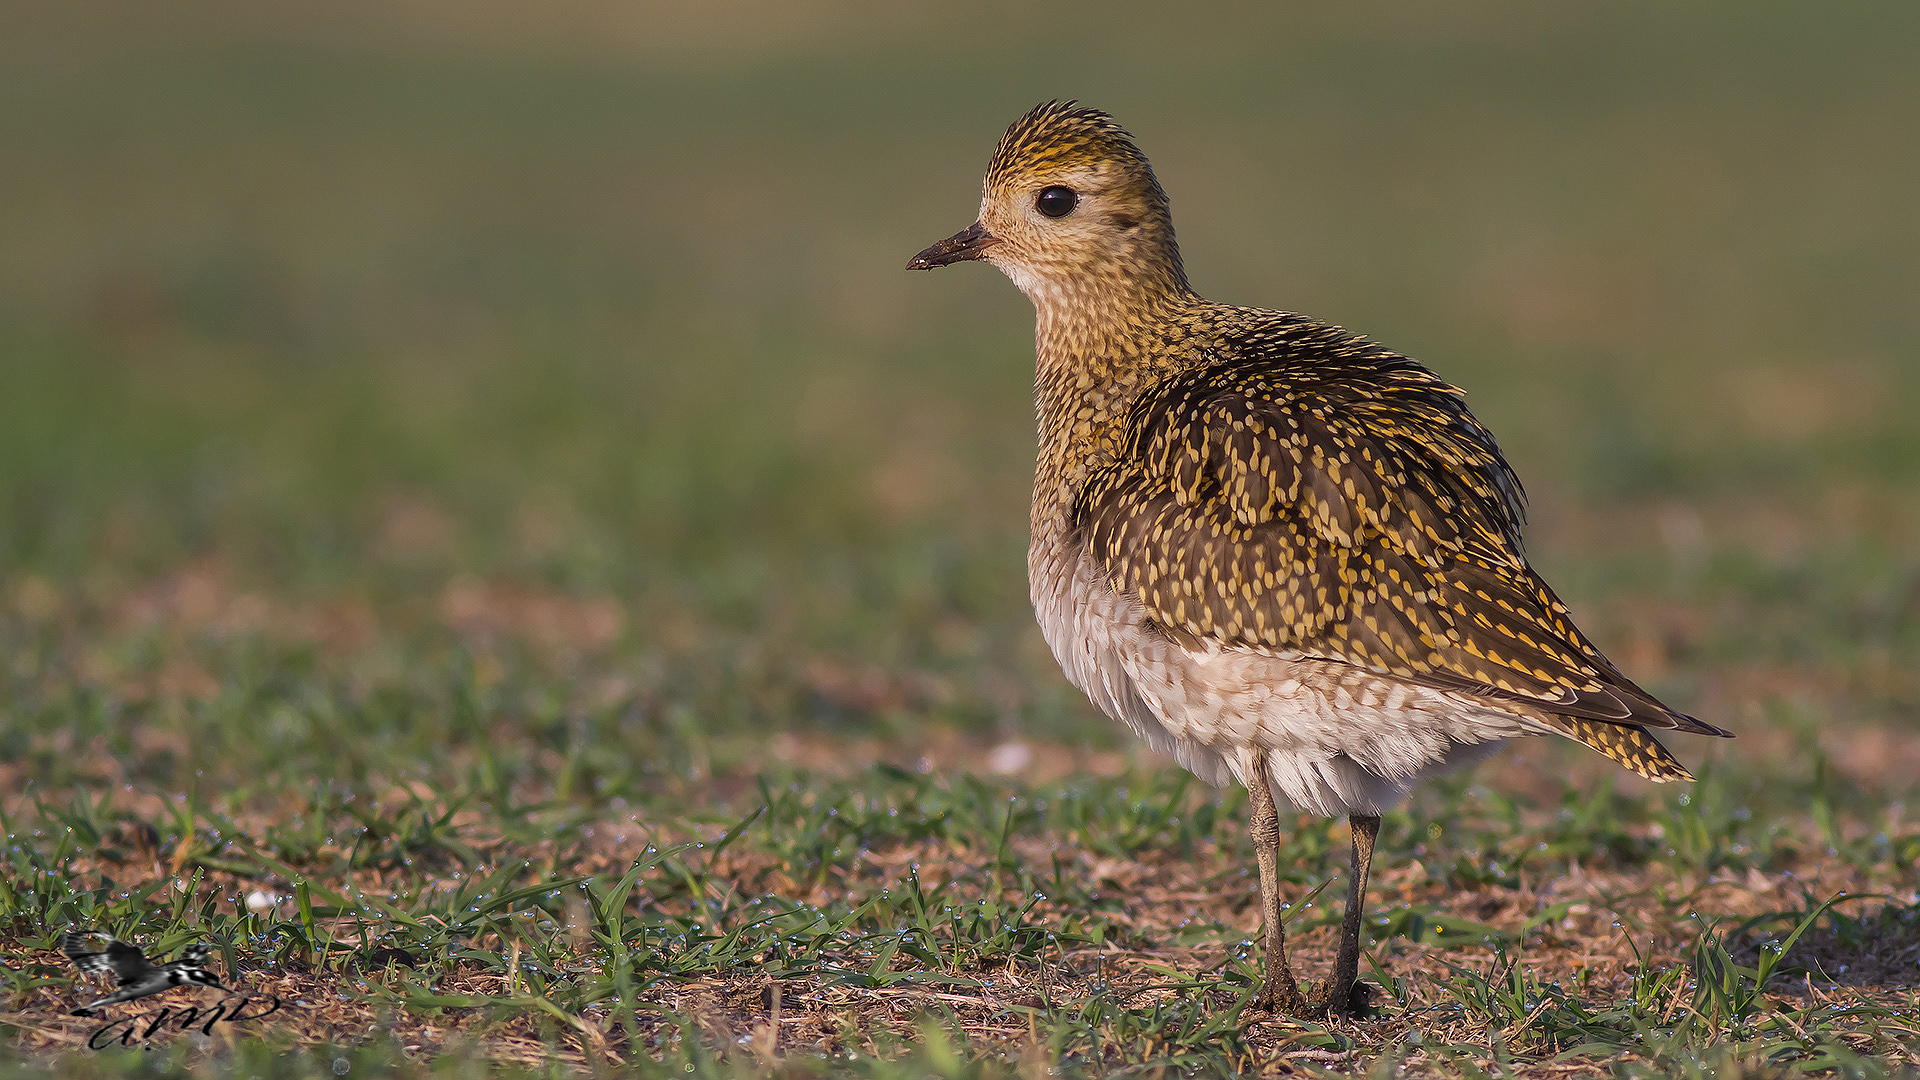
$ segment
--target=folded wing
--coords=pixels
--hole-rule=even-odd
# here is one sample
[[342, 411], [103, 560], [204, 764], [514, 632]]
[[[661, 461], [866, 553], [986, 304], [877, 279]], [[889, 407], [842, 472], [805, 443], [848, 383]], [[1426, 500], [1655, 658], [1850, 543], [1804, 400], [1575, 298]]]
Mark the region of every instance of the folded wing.
[[1668, 728], [1710, 734], [1726, 733], [1664, 706], [1621, 674], [1574, 625], [1565, 605], [1526, 563], [1519, 537], [1525, 496], [1491, 436], [1468, 412], [1460, 392], [1411, 360], [1325, 325], [1277, 313], [1263, 330], [1239, 343], [1243, 353], [1164, 379], [1133, 405], [1126, 441], [1090, 479], [1075, 509], [1075, 523], [1116, 589], [1137, 595], [1154, 620], [1166, 627], [1232, 647], [1351, 664], [1417, 683], [1510, 703], [1644, 773], [1674, 779], [1685, 773], [1651, 737], [1613, 729]]

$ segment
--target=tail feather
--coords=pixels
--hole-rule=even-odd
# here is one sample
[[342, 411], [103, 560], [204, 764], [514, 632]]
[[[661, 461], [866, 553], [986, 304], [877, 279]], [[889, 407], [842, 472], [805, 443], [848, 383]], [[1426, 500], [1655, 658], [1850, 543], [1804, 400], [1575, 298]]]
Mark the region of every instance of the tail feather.
[[1692, 782], [1695, 778], [1667, 749], [1643, 727], [1554, 715], [1552, 722], [1562, 733], [1596, 750], [1642, 777], [1655, 782]]

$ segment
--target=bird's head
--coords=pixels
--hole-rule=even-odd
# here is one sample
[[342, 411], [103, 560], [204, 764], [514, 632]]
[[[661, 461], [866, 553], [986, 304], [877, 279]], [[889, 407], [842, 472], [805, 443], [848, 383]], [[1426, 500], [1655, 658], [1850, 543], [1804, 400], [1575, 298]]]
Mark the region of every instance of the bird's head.
[[1001, 138], [987, 169], [979, 218], [971, 227], [919, 253], [907, 269], [924, 269], [980, 258], [1000, 268], [1043, 309], [1054, 303], [1093, 300], [1103, 295], [1184, 294], [1187, 288], [1173, 232], [1168, 201], [1147, 160], [1126, 131], [1104, 112], [1051, 101], [1022, 116]]

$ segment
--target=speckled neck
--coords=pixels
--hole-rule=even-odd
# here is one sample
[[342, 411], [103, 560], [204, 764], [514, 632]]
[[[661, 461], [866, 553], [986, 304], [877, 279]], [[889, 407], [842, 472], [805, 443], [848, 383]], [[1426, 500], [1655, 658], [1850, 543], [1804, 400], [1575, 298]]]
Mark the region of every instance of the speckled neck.
[[1168, 371], [1187, 363], [1187, 342], [1210, 305], [1189, 289], [1175, 253], [1152, 269], [1081, 278], [1070, 287], [1032, 290], [1036, 310], [1036, 406], [1039, 440], [1032, 522], [1036, 535], [1064, 533], [1074, 498], [1092, 471], [1113, 458], [1128, 408], [1139, 392]]

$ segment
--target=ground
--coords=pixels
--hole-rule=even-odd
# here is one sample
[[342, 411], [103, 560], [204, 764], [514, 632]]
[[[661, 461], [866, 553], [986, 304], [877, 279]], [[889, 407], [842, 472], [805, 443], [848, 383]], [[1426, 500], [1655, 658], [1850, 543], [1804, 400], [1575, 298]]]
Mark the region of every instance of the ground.
[[[1688, 798], [1617, 794], [1595, 769], [1549, 812], [1527, 811], [1492, 790], [1553, 785], [1525, 750], [1486, 769], [1488, 788], [1459, 784], [1386, 822], [1369, 910], [1375, 1015], [1348, 1023], [1306, 1024], [1249, 1011], [1257, 920], [1242, 800], [1194, 790], [1156, 762], [1132, 761], [1114, 776], [1045, 779], [1052, 748], [948, 744], [911, 766], [801, 772], [765, 761], [686, 795], [593, 813], [551, 792], [442, 792], [420, 783], [381, 790], [360, 807], [338, 793], [230, 817], [145, 796], [54, 810], [16, 853], [9, 899], [16, 929], [76, 924], [114, 928], [159, 953], [191, 938], [215, 941], [230, 985], [287, 1003], [244, 1033], [263, 1047], [305, 1047], [353, 1068], [401, 1069], [450, 1054], [549, 1072], [643, 1065], [666, 1070], [893, 1073], [1326, 1072], [1397, 1069], [1400, 1075], [1664, 1075], [1828, 1066], [1855, 1076], [1919, 1061], [1920, 828], [1856, 836], [1733, 810], [1738, 785], [1711, 777]], [[102, 1019], [63, 1016], [84, 991], [47, 934], [25, 930], [6, 945], [15, 1049], [57, 1053], [100, 1040]], [[1291, 835], [1285, 872], [1303, 906], [1291, 918], [1299, 974], [1314, 978], [1330, 966], [1338, 908], [1323, 901], [1345, 830], [1305, 818]], [[1036, 775], [980, 781], [996, 761]], [[844, 761], [860, 761], [863, 748], [814, 746]], [[182, 990], [119, 1013], [193, 1000]], [[154, 1041], [214, 1044], [162, 1030]], [[731, 825], [711, 812], [752, 807]]]
[[[1912, 12], [1883, 5], [1555, 8], [1516, 3], [1168, 13], [1147, 7], [609, 3], [187, 4], [78, 0], [0, 13], [0, 827], [0, 1076], [843, 1075], [1900, 1076], [1920, 1066], [1920, 363], [1920, 115], [1911, 92]], [[1372, 1016], [1310, 1025], [1251, 1012], [1257, 916], [1243, 793], [1205, 788], [1137, 747], [1065, 684], [1030, 619], [1023, 562], [1032, 452], [1031, 309], [986, 267], [906, 275], [909, 255], [970, 221], [993, 138], [1034, 102], [1068, 95], [1113, 110], [1141, 138], [1170, 194], [1192, 278], [1210, 297], [1313, 312], [1406, 350], [1461, 386], [1530, 489], [1529, 554], [1591, 635], [1638, 683], [1738, 738], [1670, 740], [1698, 784], [1650, 786], [1575, 745], [1533, 740], [1425, 789], [1384, 823], [1367, 910]], [[284, 1003], [272, 1016], [179, 1029], [186, 989], [84, 1019], [69, 1009], [104, 992], [53, 949], [68, 925], [114, 932], [160, 958], [203, 940], [228, 985]], [[1282, 861], [1299, 975], [1325, 974], [1344, 885], [1345, 824], [1298, 818]]]

